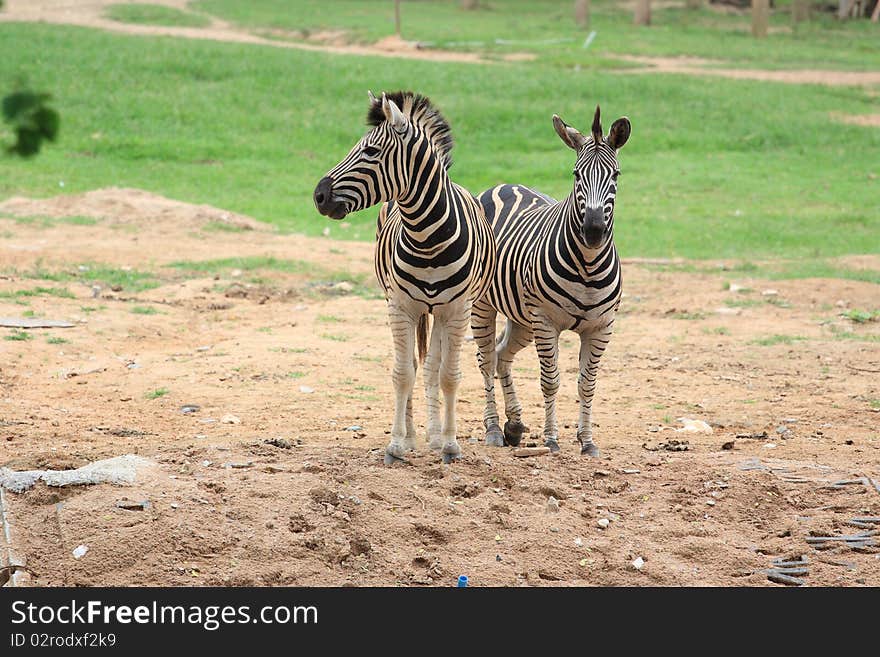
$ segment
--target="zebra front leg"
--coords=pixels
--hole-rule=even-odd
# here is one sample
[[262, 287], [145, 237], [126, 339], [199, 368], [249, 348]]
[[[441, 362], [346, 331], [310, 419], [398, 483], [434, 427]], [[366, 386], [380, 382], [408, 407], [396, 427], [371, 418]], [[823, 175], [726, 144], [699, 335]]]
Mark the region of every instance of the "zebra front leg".
[[577, 437], [581, 445], [581, 453], [594, 457], [599, 457], [599, 451], [593, 440], [591, 418], [592, 402], [594, 394], [599, 361], [610, 339], [611, 330], [610, 326], [598, 334], [580, 333], [581, 343], [579, 358], [578, 390], [580, 401], [580, 410]]
[[435, 321], [431, 331], [429, 350], [424, 363], [424, 375], [427, 416], [427, 422], [426, 426], [428, 445], [431, 450], [440, 450], [443, 445], [441, 435], [440, 406], [439, 375], [441, 363], [441, 332]]
[[557, 419], [556, 410], [556, 401], [560, 383], [560, 375], [558, 367], [558, 347], [559, 331], [549, 321], [541, 321], [535, 328], [534, 335], [541, 371], [541, 387], [544, 398], [545, 412], [545, 422], [544, 429], [545, 445], [553, 452], [559, 452]]
[[392, 375], [395, 397], [394, 416], [390, 442], [386, 449], [384, 461], [387, 466], [396, 461], [402, 461], [407, 448], [407, 412], [408, 402], [411, 398], [415, 376], [415, 372], [413, 355], [415, 346], [415, 322], [412, 317], [399, 308], [389, 305], [389, 320], [391, 327], [394, 345], [395, 359]]
[[522, 407], [516, 395], [511, 372], [514, 356], [532, 341], [532, 333], [530, 328], [508, 320], [501, 340], [496, 350], [497, 371], [505, 402], [505, 414], [507, 419], [504, 426], [504, 438], [507, 445], [518, 446], [523, 435], [528, 429], [522, 422]]
[[504, 446], [504, 435], [501, 431], [495, 397], [495, 374], [497, 359], [495, 348], [495, 324], [497, 312], [485, 302], [478, 302], [472, 307], [471, 324], [472, 330], [477, 347], [477, 359], [479, 368], [483, 377], [486, 401], [484, 410], [485, 444], [492, 446]]
[[[405, 447], [409, 450], [416, 450], [416, 431], [413, 416], [412, 391], [407, 399], [406, 410], [406, 426]], [[414, 380], [417, 373], [418, 365], [418, 358], [414, 356], [413, 361], [413, 368]]]
[[445, 314], [442, 321], [438, 320], [435, 325], [440, 325], [442, 354], [439, 379], [444, 398], [444, 410], [441, 434], [443, 444], [441, 451], [444, 464], [460, 459], [461, 449], [456, 437], [456, 411], [457, 391], [461, 377], [460, 366], [461, 349], [465, 333], [470, 320], [470, 312], [468, 308], [465, 312]]

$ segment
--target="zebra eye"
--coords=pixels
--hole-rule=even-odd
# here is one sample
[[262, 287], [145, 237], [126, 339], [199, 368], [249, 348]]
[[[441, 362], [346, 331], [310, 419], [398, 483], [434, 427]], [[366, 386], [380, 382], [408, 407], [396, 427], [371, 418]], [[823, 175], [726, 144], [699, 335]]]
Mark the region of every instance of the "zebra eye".
[[572, 172], [575, 179], [576, 180], [580, 180], [581, 176], [579, 171], [576, 169]]
[[613, 174], [613, 181], [614, 179], [616, 182], [620, 175], [620, 171], [618, 170], [616, 170]]
[[379, 149], [371, 146], [365, 146], [363, 149], [363, 154], [368, 157], [375, 157], [379, 155], [380, 151]]

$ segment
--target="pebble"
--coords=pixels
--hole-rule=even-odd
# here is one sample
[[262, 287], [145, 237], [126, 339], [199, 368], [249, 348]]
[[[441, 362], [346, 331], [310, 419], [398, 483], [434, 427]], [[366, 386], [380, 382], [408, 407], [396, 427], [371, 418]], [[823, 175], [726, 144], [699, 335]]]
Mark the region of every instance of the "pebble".
[[710, 506], [714, 506], [716, 505], [716, 501], [712, 499], [710, 499], [705, 502]]
[[574, 543], [575, 547], [581, 547], [583, 546], [583, 542], [582, 538], [578, 537], [574, 538]]
[[623, 474], [639, 474], [641, 470], [632, 468], [628, 469], [624, 468], [622, 471]]
[[314, 390], [311, 386], [301, 385], [299, 388], [300, 392], [307, 394], [310, 394], [314, 392]]
[[767, 289], [762, 291], [762, 296], [776, 296], [778, 295], [778, 291], [774, 289]]
[[559, 502], [555, 497], [551, 495], [548, 499], [547, 504], [547, 512], [558, 512], [560, 507]]
[[610, 520], [606, 518], [601, 518], [597, 520], [597, 526], [602, 529], [603, 529], [607, 528], [610, 524]]
[[200, 406], [195, 404], [188, 404], [180, 407], [180, 412], [184, 414], [192, 414], [197, 412], [200, 410]]
[[346, 431], [362, 431], [363, 427], [359, 425], [352, 425], [348, 427], [347, 426]]
[[176, 503], [171, 503], [170, 506], [170, 508], [174, 509], [178, 509], [179, 507], [180, 506]]
[[84, 545], [80, 545], [73, 549], [72, 554], [75, 559], [79, 559], [85, 555], [89, 550], [88, 546]]
[[771, 449], [776, 448], [777, 445], [774, 443], [767, 443], [763, 445], [764, 448]]
[[641, 557], [637, 557], [631, 564], [634, 569], [638, 571], [639, 571], [643, 568], [644, 564], [645, 563], [643, 558]]
[[228, 424], [240, 424], [241, 420], [237, 416], [230, 414], [226, 414], [220, 419], [221, 423]]

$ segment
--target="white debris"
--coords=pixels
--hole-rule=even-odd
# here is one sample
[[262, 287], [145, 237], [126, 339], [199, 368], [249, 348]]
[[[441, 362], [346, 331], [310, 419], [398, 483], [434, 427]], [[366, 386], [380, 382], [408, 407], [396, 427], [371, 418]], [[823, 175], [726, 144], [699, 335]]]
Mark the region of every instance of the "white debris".
[[731, 283], [729, 287], [729, 291], [733, 293], [737, 293], [745, 289], [744, 287], [737, 284]]
[[643, 558], [639, 556], [631, 563], [632, 567], [636, 570], [639, 571], [643, 568], [644, 564], [645, 563]]
[[738, 307], [720, 307], [715, 310], [715, 312], [720, 315], [738, 315], [742, 314], [742, 309]]
[[300, 392], [307, 394], [310, 394], [314, 392], [314, 388], [305, 385], [301, 385], [299, 388]]
[[777, 296], [778, 295], [778, 291], [774, 289], [767, 289], [762, 291], [762, 296], [773, 297]]
[[38, 481], [43, 480], [48, 486], [59, 487], [73, 485], [87, 485], [103, 483], [122, 484], [129, 484], [135, 481], [138, 470], [154, 464], [151, 460], [130, 454], [94, 462], [74, 470], [35, 470], [18, 472], [7, 468], [0, 468], [0, 486], [14, 493], [19, 493], [32, 487]]
[[603, 529], [607, 528], [610, 524], [610, 520], [606, 518], [601, 518], [597, 520], [597, 526], [602, 529]]
[[683, 427], [675, 429], [675, 432], [693, 433], [712, 434], [713, 432], [712, 428], [704, 421], [687, 418], [681, 417], [683, 418], [678, 418], [678, 422], [682, 423]]
[[221, 423], [228, 424], [240, 424], [240, 418], [234, 415], [230, 414], [225, 414], [221, 419]]
[[712, 499], [709, 499], [705, 502], [710, 506], [714, 506], [716, 505], [716, 501]]
[[574, 540], [574, 545], [579, 548], [583, 546], [583, 542], [582, 538], [578, 537], [577, 536]]
[[72, 551], [72, 554], [75, 559], [79, 559], [85, 555], [89, 550], [88, 546], [84, 545], [80, 545]]
[[769, 449], [773, 449], [777, 447], [778, 446], [774, 443], [765, 443], [763, 446], [763, 448]]

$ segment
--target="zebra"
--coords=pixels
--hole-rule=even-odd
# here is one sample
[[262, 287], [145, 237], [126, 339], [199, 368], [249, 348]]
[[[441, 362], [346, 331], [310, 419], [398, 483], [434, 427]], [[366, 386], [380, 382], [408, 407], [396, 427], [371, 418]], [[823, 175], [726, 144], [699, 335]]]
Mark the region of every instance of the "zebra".
[[[461, 450], [456, 438], [456, 398], [460, 377], [460, 354], [474, 301], [486, 293], [495, 270], [496, 248], [492, 230], [479, 203], [469, 192], [448, 179], [453, 142], [448, 122], [427, 97], [408, 91], [383, 93], [380, 100], [371, 93], [367, 122], [372, 128], [351, 150], [348, 155], [318, 182], [313, 196], [318, 212], [338, 221], [350, 213], [383, 202], [377, 221], [377, 243], [374, 256], [375, 272], [386, 298], [395, 354], [392, 376], [395, 404], [391, 440], [385, 451], [385, 465], [404, 460], [405, 451], [416, 449], [416, 433], [412, 415], [412, 393], [418, 361], [424, 361], [429, 448], [440, 451], [445, 464], [460, 458]], [[427, 337], [429, 313], [434, 319], [428, 348]], [[445, 400], [444, 414], [440, 419], [440, 390]]]
[[[591, 413], [599, 360], [608, 344], [622, 293], [620, 262], [613, 241], [614, 205], [620, 173], [617, 154], [630, 137], [631, 125], [627, 117], [616, 120], [604, 138], [597, 105], [590, 135], [586, 136], [554, 115], [553, 126], [564, 143], [577, 152], [572, 193], [559, 202], [521, 185], [499, 185], [477, 196], [497, 236], [498, 268], [488, 294], [474, 305], [471, 322], [486, 395], [484, 418], [487, 445], [518, 445], [526, 428], [522, 422], [522, 407], [516, 396], [511, 375], [514, 356], [534, 339], [538, 353], [545, 410], [544, 444], [554, 452], [559, 451], [556, 400], [559, 387], [558, 341], [561, 330], [572, 330], [580, 335], [578, 392], [581, 404], [577, 434], [582, 454], [600, 455], [592, 436]], [[502, 388], [507, 419], [502, 432], [495, 402], [494, 375], [496, 371]], [[498, 312], [507, 317], [505, 331], [495, 344], [495, 325]]]

